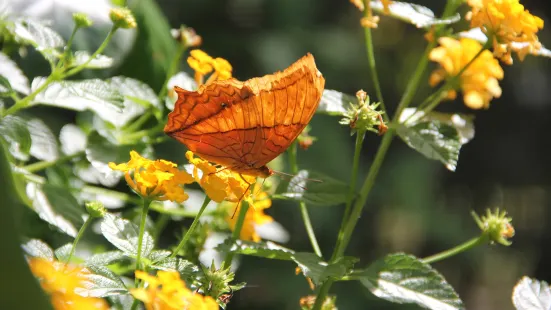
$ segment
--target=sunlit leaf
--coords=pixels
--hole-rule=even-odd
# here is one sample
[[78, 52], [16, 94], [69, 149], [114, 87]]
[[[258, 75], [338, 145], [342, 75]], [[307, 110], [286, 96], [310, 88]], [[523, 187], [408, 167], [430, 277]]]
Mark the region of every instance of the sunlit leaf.
[[407, 108], [401, 113], [399, 121], [402, 122], [406, 122], [405, 125], [409, 127], [420, 122], [435, 120], [447, 125], [454, 127], [457, 131], [462, 145], [467, 143], [474, 138], [475, 133], [474, 122], [474, 115], [461, 114], [457, 113], [449, 113], [431, 112], [427, 114], [417, 110], [416, 108]]
[[321, 100], [317, 109], [316, 113], [325, 113], [330, 115], [334, 115], [341, 116], [346, 112], [350, 105], [350, 104], [357, 103], [358, 99], [356, 97], [334, 90], [327, 89], [323, 91]]
[[26, 188], [27, 196], [32, 202], [32, 206], [35, 212], [45, 221], [72, 237], [76, 237], [78, 231], [84, 222], [83, 217], [85, 214], [85, 210], [69, 192], [65, 189], [52, 186], [48, 184], [38, 184], [33, 182], [29, 182]]
[[[19, 68], [16, 63], [12, 60], [6, 55], [0, 51], [0, 76], [4, 77], [9, 83], [10, 88], [24, 94], [28, 94], [30, 89], [29, 84], [29, 80]], [[10, 89], [4, 89], [6, 85], [0, 85], [0, 92], [6, 92]]]
[[415, 125], [408, 127], [402, 124], [398, 125], [397, 132], [404, 142], [428, 158], [440, 161], [451, 171], [455, 171], [457, 164], [460, 149], [462, 144], [457, 130], [453, 127], [439, 121], [432, 121], [421, 122]]
[[147, 258], [151, 261], [152, 265], [153, 264], [167, 258], [168, 257], [172, 254], [172, 252], [167, 250], [155, 250], [151, 252]]
[[52, 62], [61, 55], [58, 49], [64, 46], [65, 42], [59, 34], [50, 28], [35, 20], [22, 18], [15, 21], [15, 27], [14, 31], [16, 39], [20, 42], [32, 45], [49, 61]]
[[84, 151], [86, 147], [87, 143], [87, 138], [85, 133], [77, 126], [70, 123], [63, 126], [60, 131], [59, 138], [61, 145], [61, 149], [64, 154], [69, 155], [75, 154]]
[[548, 283], [544, 281], [539, 281], [535, 279], [531, 279], [527, 277], [523, 277], [516, 285], [513, 290], [512, 296], [513, 304], [517, 310], [547, 310], [551, 309], [551, 289]]
[[101, 253], [95, 254], [86, 260], [85, 263], [86, 266], [94, 265], [95, 266], [104, 266], [108, 265], [128, 259], [124, 252], [116, 250], [117, 251], [109, 251]]
[[199, 268], [193, 263], [184, 259], [176, 257], [166, 257], [152, 263], [149, 267], [153, 269], [159, 270], [170, 271], [178, 271], [185, 282], [189, 285], [191, 285], [197, 281], [199, 277]]
[[22, 244], [22, 248], [25, 254], [31, 257], [42, 258], [49, 260], [54, 260], [54, 251], [44, 242], [40, 240], [36, 239], [31, 239]]
[[440, 274], [429, 265], [424, 263], [413, 256], [405, 254], [399, 253], [388, 255], [369, 266], [362, 275], [360, 281], [366, 287], [377, 297], [396, 303], [414, 303], [425, 308], [439, 310], [449, 310], [464, 309], [464, 305], [456, 293]]
[[[414, 25], [418, 28], [426, 28], [434, 25], [445, 24], [451, 24], [460, 21], [460, 15], [456, 14], [450, 17], [444, 18], [439, 18], [435, 17], [434, 12], [426, 7], [416, 4], [404, 2], [392, 1], [389, 6], [390, 16]], [[384, 14], [384, 7], [381, 1], [371, 1], [371, 8], [376, 12]]]
[[82, 284], [85, 288], [77, 288], [74, 292], [86, 297], [104, 297], [123, 294], [126, 294], [128, 291], [123, 281], [113, 272], [108, 268], [104, 266], [91, 265], [87, 267], [91, 272], [84, 275]]
[[28, 160], [31, 146], [32, 144], [31, 136], [26, 121], [20, 117], [8, 115], [1, 119], [0, 120], [0, 140], [5, 142], [10, 153], [17, 159], [24, 161]]
[[88, 62], [83, 68], [96, 69], [110, 68], [113, 64], [113, 59], [110, 57], [101, 54], [97, 55], [90, 61], [91, 55], [86, 51], [76, 51], [74, 55], [74, 59], [73, 60], [72, 65], [76, 67], [84, 64]]
[[180, 72], [170, 78], [166, 86], [168, 95], [166, 99], [165, 105], [170, 112], [174, 109], [174, 104], [177, 98], [176, 94], [173, 90], [175, 85], [186, 90], [193, 91], [197, 89], [197, 84], [195, 80], [189, 75], [185, 72]]
[[34, 118], [27, 121], [27, 126], [30, 133], [32, 144], [30, 150], [30, 154], [36, 158], [42, 160], [49, 161], [53, 161], [59, 157], [59, 149], [57, 140], [55, 136], [47, 125], [40, 118]]
[[291, 179], [287, 188], [280, 196], [291, 199], [305, 202], [310, 205], [325, 206], [337, 205], [346, 202], [347, 197], [349, 190], [348, 184], [338, 180], [331, 178], [320, 173], [305, 170], [301, 170]]
[[[123, 106], [124, 98], [117, 88], [109, 82], [98, 79], [88, 79], [90, 80], [72, 81], [64, 81], [54, 82], [50, 84], [36, 96], [33, 103], [59, 107], [78, 111], [91, 110], [105, 120], [112, 121], [113, 114], [120, 113]], [[47, 80], [43, 77], [36, 77], [31, 84], [31, 92], [36, 90]]]
[[144, 113], [147, 107], [153, 106], [157, 110], [161, 110], [162, 107], [154, 91], [146, 84], [140, 81], [130, 78], [122, 76], [118, 76], [112, 78], [107, 81], [124, 96], [124, 106], [122, 111], [112, 114], [107, 120], [118, 128], [123, 126], [136, 117]]
[[68, 243], [58, 248], [54, 251], [55, 256], [57, 260], [63, 262], [67, 262], [69, 258], [70, 253], [72, 249], [73, 245], [72, 243]]
[[[133, 223], [125, 219], [110, 214], [106, 214], [101, 223], [101, 231], [105, 238], [112, 244], [127, 255], [131, 257], [136, 257], [138, 250], [139, 227]], [[142, 243], [142, 257], [147, 257], [153, 249], [154, 245], [153, 237], [145, 230]]]

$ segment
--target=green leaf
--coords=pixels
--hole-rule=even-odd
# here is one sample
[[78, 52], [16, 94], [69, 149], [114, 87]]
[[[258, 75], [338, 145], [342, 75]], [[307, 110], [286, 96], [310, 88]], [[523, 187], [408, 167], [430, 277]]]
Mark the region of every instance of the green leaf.
[[123, 261], [127, 259], [127, 256], [121, 251], [115, 250], [117, 251], [111, 251], [95, 254], [91, 257], [85, 261], [85, 265], [88, 266], [104, 266], [112, 264], [118, 262]]
[[115, 127], [119, 128], [125, 125], [138, 116], [143, 114], [147, 108], [151, 106], [155, 108], [155, 111], [161, 111], [162, 107], [160, 102], [155, 93], [148, 85], [140, 81], [130, 78], [122, 76], [112, 77], [108, 82], [115, 88], [118, 89], [120, 93], [124, 96], [124, 108], [119, 113], [113, 113], [109, 119], [104, 119], [115, 125]]
[[24, 94], [29, 94], [30, 89], [29, 84], [29, 80], [19, 68], [16, 63], [12, 60], [6, 55], [0, 51], [0, 89], [0, 93], [4, 92], [8, 92], [12, 89]]
[[[106, 214], [101, 224], [101, 231], [105, 238], [112, 244], [127, 255], [133, 258], [137, 256], [138, 249], [139, 227], [126, 219], [120, 218], [111, 214]], [[142, 243], [142, 257], [148, 257], [154, 246], [154, 241], [152, 236], [145, 230]]]
[[[90, 69], [99, 69], [108, 68], [113, 65], [113, 58], [103, 55], [99, 54], [83, 67]], [[75, 67], [79, 66], [85, 63], [90, 59], [91, 55], [86, 51], [75, 51], [73, 62], [70, 64]]]
[[178, 271], [185, 282], [189, 285], [196, 283], [199, 279], [201, 277], [198, 266], [191, 262], [177, 257], [166, 257], [152, 263], [149, 267], [156, 270], [173, 271]]
[[323, 91], [321, 100], [318, 107], [316, 111], [318, 113], [325, 113], [330, 115], [341, 116], [345, 114], [350, 104], [356, 103], [359, 101], [356, 97], [334, 90], [327, 89]]
[[464, 305], [454, 290], [437, 271], [430, 266], [413, 256], [401, 253], [388, 255], [372, 264], [363, 273], [361, 277], [360, 282], [372, 292], [377, 297], [396, 303], [414, 303], [422, 307], [430, 309], [447, 310], [464, 309]]
[[65, 43], [61, 36], [55, 31], [39, 22], [34, 20], [21, 18], [16, 20], [14, 32], [16, 40], [20, 42], [32, 45], [38, 51], [50, 62], [53, 63], [56, 58], [61, 56], [61, 52], [56, 49], [63, 47]]
[[450, 171], [455, 171], [461, 146], [462, 146], [460, 136], [455, 128], [439, 121], [434, 120], [432, 121], [421, 122], [410, 127], [400, 124], [397, 129], [397, 133], [405, 143], [425, 156], [430, 159], [437, 160], [443, 163]]
[[91, 272], [83, 276], [84, 280], [83, 285], [86, 289], [77, 289], [75, 292], [88, 297], [103, 297], [119, 295], [128, 293], [128, 290], [122, 280], [113, 272], [108, 268], [104, 266], [91, 265], [87, 267]]
[[[193, 91], [197, 89], [197, 84], [193, 77], [192, 77], [187, 73], [182, 71], [176, 74], [169, 79], [166, 86], [169, 94], [173, 90], [174, 86], [178, 86], [186, 90]], [[165, 105], [168, 110], [171, 111], [174, 109], [174, 105], [177, 98], [173, 98], [169, 96], [166, 96], [165, 101]]]
[[77, 126], [70, 123], [63, 126], [60, 131], [59, 138], [60, 143], [62, 152], [67, 155], [72, 155], [84, 151], [86, 147], [87, 143], [87, 137], [85, 133]]
[[288, 186], [284, 193], [279, 196], [298, 201], [302, 201], [310, 205], [325, 206], [337, 205], [346, 202], [349, 189], [348, 184], [324, 175], [320, 173], [304, 170], [300, 170], [290, 181]]
[[[456, 14], [450, 17], [444, 18], [436, 18], [433, 11], [428, 8], [420, 5], [404, 2], [393, 1], [389, 6], [389, 15], [393, 17], [416, 26], [418, 28], [427, 28], [434, 25], [445, 24], [450, 24], [458, 22], [460, 19], [460, 15]], [[371, 8], [376, 12], [384, 14], [384, 7], [381, 1], [371, 1]]]
[[58, 261], [65, 262], [69, 259], [69, 256], [72, 249], [73, 245], [72, 243], [68, 243], [58, 248], [54, 251], [55, 257], [56, 257]]
[[544, 281], [539, 281], [535, 279], [531, 279], [525, 276], [517, 283], [513, 290], [512, 299], [514, 305], [517, 310], [547, 310], [551, 309], [551, 287]]
[[172, 252], [167, 250], [154, 250], [154, 252], [153, 250], [147, 258], [148, 258], [152, 263], [153, 264], [162, 260], [165, 259], [170, 256]]
[[41, 184], [29, 182], [26, 188], [27, 196], [32, 202], [32, 209], [38, 214], [40, 218], [59, 229], [61, 231], [72, 237], [76, 237], [78, 231], [84, 222], [83, 217], [86, 213], [84, 209], [70, 193], [65, 188], [61, 188], [46, 184]]
[[346, 257], [332, 264], [325, 262], [318, 256], [314, 253], [298, 252], [285, 248], [271, 242], [261, 242], [257, 243], [239, 240], [232, 244], [230, 238], [217, 247], [217, 251], [226, 252], [230, 251], [239, 254], [262, 257], [272, 259], [287, 260], [294, 261], [301, 269], [305, 276], [311, 278], [314, 283], [318, 285], [330, 278], [339, 279], [348, 274], [357, 260], [356, 258]]
[[[33, 103], [54, 106], [79, 111], [90, 110], [94, 112], [103, 119], [110, 121], [113, 118], [113, 114], [120, 113], [123, 106], [124, 98], [117, 88], [109, 82], [98, 79], [88, 79], [77, 81], [60, 81], [51, 83], [35, 97]], [[45, 82], [46, 78], [42, 77], [36, 77], [31, 84], [31, 91], [35, 91]]]
[[44, 242], [38, 239], [30, 239], [21, 246], [25, 254], [31, 257], [42, 258], [49, 260], [54, 260], [54, 251]]
[[27, 121], [27, 126], [31, 137], [32, 143], [30, 150], [30, 154], [36, 158], [42, 160], [48, 161], [52, 161], [56, 160], [59, 156], [59, 149], [57, 140], [55, 136], [48, 126], [40, 118], [34, 118]]
[[475, 133], [474, 122], [474, 115], [454, 113], [449, 113], [431, 112], [427, 114], [414, 108], [405, 108], [400, 117], [399, 121], [409, 127], [423, 121], [437, 121], [453, 127], [457, 130], [462, 146], [474, 138]]
[[0, 120], [0, 140], [5, 142], [10, 153], [17, 159], [24, 161], [29, 160], [29, 154], [32, 143], [31, 136], [26, 121], [19, 117], [8, 115], [1, 119]]

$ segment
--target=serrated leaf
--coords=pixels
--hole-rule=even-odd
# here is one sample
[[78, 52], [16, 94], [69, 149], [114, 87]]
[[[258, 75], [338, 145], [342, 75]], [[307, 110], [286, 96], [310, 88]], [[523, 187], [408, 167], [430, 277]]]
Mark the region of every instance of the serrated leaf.
[[[456, 14], [450, 17], [444, 18], [436, 18], [433, 11], [426, 7], [416, 4], [404, 2], [392, 1], [389, 6], [389, 15], [403, 21], [414, 25], [418, 28], [426, 28], [434, 25], [445, 24], [451, 24], [460, 21], [460, 15]], [[379, 13], [384, 14], [384, 7], [381, 1], [371, 1], [371, 9]]]
[[27, 125], [31, 138], [32, 144], [30, 148], [30, 154], [36, 158], [42, 160], [49, 161], [53, 161], [59, 157], [59, 149], [56, 137], [55, 136], [47, 125], [40, 118], [34, 118], [27, 121]]
[[325, 206], [337, 205], [346, 202], [347, 196], [349, 191], [349, 187], [347, 183], [331, 178], [320, 173], [304, 170], [300, 170], [290, 181], [288, 186], [284, 193], [280, 194], [280, 196], [299, 201], [302, 201], [310, 205]]
[[316, 111], [318, 113], [325, 113], [330, 115], [343, 116], [347, 109], [350, 105], [359, 101], [356, 97], [334, 90], [327, 89], [323, 91], [321, 99], [318, 107]]
[[31, 257], [42, 258], [49, 260], [54, 260], [54, 251], [44, 242], [40, 240], [36, 239], [30, 239], [21, 246], [26, 255]]
[[73, 245], [72, 243], [68, 243], [58, 248], [54, 251], [55, 256], [57, 260], [63, 262], [67, 262], [69, 258], [70, 253], [72, 249]]
[[56, 49], [65, 46], [65, 42], [59, 34], [50, 28], [41, 23], [34, 20], [21, 18], [16, 20], [14, 23], [15, 27], [14, 32], [16, 40], [23, 43], [29, 44], [35, 47], [48, 61], [52, 62], [62, 54]]
[[412, 126], [408, 127], [402, 124], [397, 127], [397, 133], [407, 145], [416, 150], [428, 158], [442, 162], [448, 170], [455, 171], [457, 164], [460, 149], [462, 145], [457, 130], [453, 127], [439, 121], [433, 121], [421, 122]]
[[153, 250], [147, 258], [148, 258], [152, 263], [153, 264], [162, 260], [168, 257], [172, 254], [172, 252], [167, 250], [154, 250], [154, 252]]
[[512, 300], [514, 305], [517, 310], [547, 310], [551, 309], [551, 289], [548, 283], [544, 281], [539, 281], [535, 279], [531, 279], [525, 276], [514, 287], [512, 295]]
[[[60, 81], [49, 84], [46, 88], [37, 95], [33, 101], [34, 104], [41, 104], [79, 111], [90, 110], [94, 112], [103, 119], [110, 121], [115, 113], [120, 113], [123, 106], [124, 97], [114, 85], [99, 79], [87, 79], [89, 80], [71, 81]], [[46, 78], [42, 77], [36, 77], [31, 84], [31, 91], [35, 91], [45, 82]]]
[[449, 310], [464, 309], [464, 305], [454, 290], [436, 270], [413, 256], [401, 253], [388, 255], [369, 266], [361, 276], [360, 282], [370, 290], [377, 297], [396, 303], [414, 303], [422, 307], [430, 309]]
[[26, 189], [27, 197], [32, 201], [32, 209], [38, 214], [40, 218], [72, 237], [76, 237], [78, 231], [84, 222], [83, 217], [85, 214], [85, 210], [69, 192], [64, 188], [60, 188], [47, 184], [39, 184], [32, 182], [28, 182]]
[[82, 284], [85, 289], [77, 288], [75, 292], [85, 297], [105, 297], [129, 293], [122, 279], [105, 266], [92, 265], [87, 268], [92, 272], [83, 275], [83, 279]]
[[167, 257], [152, 263], [149, 267], [156, 270], [173, 271], [178, 271], [185, 282], [189, 285], [191, 285], [197, 281], [201, 277], [198, 266], [191, 262], [177, 257]]
[[24, 161], [28, 160], [32, 143], [31, 136], [26, 121], [19, 117], [8, 115], [1, 119], [0, 120], [0, 138], [6, 142], [9, 152], [17, 159]]
[[119, 113], [113, 113], [109, 119], [104, 119], [115, 125], [115, 127], [119, 128], [125, 125], [138, 116], [143, 114], [148, 106], [152, 106], [158, 111], [162, 109], [161, 105], [154, 91], [146, 84], [140, 81], [130, 78], [122, 76], [112, 77], [108, 82], [115, 87], [124, 97], [124, 108]]
[[[30, 89], [29, 84], [29, 80], [19, 68], [16, 63], [12, 60], [6, 55], [0, 51], [0, 75], [6, 79], [9, 84], [9, 88], [17, 91], [24, 94], [29, 94]], [[7, 87], [3, 82], [0, 86], [0, 92], [6, 92], [10, 89], [2, 89]]]
[[405, 108], [400, 117], [399, 122], [403, 123], [406, 122], [404, 125], [409, 127], [423, 121], [431, 121], [435, 120], [453, 127], [456, 129], [459, 135], [461, 144], [464, 145], [474, 138], [475, 133], [474, 122], [474, 115], [461, 114], [457, 113], [449, 113], [431, 112], [425, 115], [422, 111], [419, 111], [415, 108]]
[[112, 264], [116, 262], [119, 262], [127, 259], [127, 256], [121, 251], [110, 251], [106, 252], [95, 254], [91, 257], [86, 260], [85, 262], [86, 266], [104, 266]]
[[85, 133], [77, 126], [69, 123], [63, 126], [60, 131], [59, 138], [61, 145], [61, 149], [64, 154], [68, 155], [72, 155], [84, 151], [86, 147], [87, 141], [87, 137]]
[[74, 67], [82, 65], [88, 62], [83, 68], [96, 69], [110, 68], [113, 64], [113, 58], [100, 54], [96, 55], [93, 59], [90, 60], [91, 56], [87, 51], [75, 51], [74, 58], [72, 64]]
[[93, 132], [88, 138], [88, 144], [85, 153], [88, 160], [94, 168], [98, 170], [109, 183], [116, 183], [123, 174], [119, 171], [115, 171], [108, 167], [109, 162], [119, 163], [126, 162], [130, 159], [130, 151], [134, 150], [145, 157], [151, 157], [153, 151], [151, 147], [145, 144], [127, 145], [116, 145], [108, 141], [96, 132]]
[[[138, 250], [139, 227], [131, 222], [125, 219], [117, 217], [111, 214], [106, 214], [101, 223], [101, 231], [105, 238], [112, 244], [127, 255], [131, 257], [136, 257]], [[152, 236], [145, 230], [142, 243], [142, 257], [148, 257], [154, 246], [154, 241]]]

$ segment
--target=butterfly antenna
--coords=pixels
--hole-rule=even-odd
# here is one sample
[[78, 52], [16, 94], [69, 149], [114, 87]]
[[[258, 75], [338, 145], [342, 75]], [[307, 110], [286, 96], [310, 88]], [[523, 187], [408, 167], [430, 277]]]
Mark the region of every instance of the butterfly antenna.
[[[287, 173], [279, 171], [271, 170], [276, 174], [277, 174], [281, 176], [285, 176], [289, 177], [289, 181], [292, 178], [298, 176], [296, 175]], [[305, 180], [319, 183], [323, 183], [323, 180], [318, 179], [306, 178], [305, 178], [301, 180]]]

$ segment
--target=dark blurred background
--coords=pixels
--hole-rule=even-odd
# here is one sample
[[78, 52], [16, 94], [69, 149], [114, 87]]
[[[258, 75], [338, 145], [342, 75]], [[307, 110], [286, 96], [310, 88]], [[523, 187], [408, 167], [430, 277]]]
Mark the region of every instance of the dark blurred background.
[[[492, 100], [489, 110], [469, 112], [460, 100], [443, 103], [437, 110], [475, 114], [476, 137], [462, 149], [456, 173], [451, 172], [438, 162], [428, 160], [395, 138], [346, 254], [360, 257], [360, 267], [388, 253], [402, 251], [424, 257], [452, 247], [477, 235], [480, 231], [470, 216], [471, 209], [481, 213], [487, 208], [504, 207], [512, 217], [516, 233], [511, 247], [484, 246], [434, 265], [454, 287], [471, 310], [513, 309], [510, 296], [513, 286], [524, 275], [551, 281], [551, 250], [546, 249], [551, 237], [550, 214], [549, 176], [551, 172], [549, 138], [551, 127], [551, 59], [528, 56], [523, 63], [516, 58], [513, 65], [504, 67], [506, 77], [500, 84], [503, 90], [502, 98]], [[326, 77], [326, 88], [353, 94], [362, 88], [375, 99], [367, 64], [363, 30], [358, 22], [362, 14], [347, 0], [187, 0], [140, 0], [128, 3], [136, 13], [140, 27], [134, 44], [114, 74], [127, 75], [141, 80], [158, 89], [163, 82], [167, 59], [175, 47], [157, 34], [164, 22], [155, 12], [156, 5], [173, 29], [183, 24], [194, 28], [204, 39], [201, 48], [213, 56], [226, 58], [233, 65], [235, 78], [245, 79], [283, 69], [309, 51], [315, 56], [318, 68]], [[312, 293], [303, 277], [295, 275], [295, 266], [291, 263], [243, 256], [236, 280], [247, 282], [248, 287], [236, 293], [228, 309], [297, 309], [299, 298]], [[385, 102], [390, 111], [394, 111], [413, 70], [426, 45], [422, 30], [388, 17], [382, 17], [378, 28], [373, 32], [377, 63]], [[319, 139], [309, 150], [299, 152], [299, 168], [316, 170], [343, 181], [349, 181], [354, 139], [347, 128], [339, 125], [336, 117], [315, 115], [310, 133]], [[417, 309], [416, 306], [397, 305], [376, 299], [356, 281], [334, 284], [332, 292], [338, 295], [338, 309]], [[312, 251], [296, 203], [276, 201], [268, 212], [289, 231], [291, 239], [286, 246], [299, 251]], [[309, 208], [310, 214], [324, 254], [328, 258], [333, 249], [343, 210], [342, 206]], [[364, 179], [381, 138], [369, 134], [364, 143], [359, 179]], [[170, 142], [159, 147], [158, 156], [183, 162], [183, 147]], [[521, 1], [530, 12], [540, 17], [548, 24], [551, 11], [544, 7], [544, 1]], [[414, 1], [433, 9], [437, 15], [442, 12], [444, 0]], [[418, 91], [414, 105], [426, 97], [431, 90], [425, 81]], [[551, 31], [545, 27], [539, 34], [540, 41], [551, 48]], [[72, 114], [59, 116], [59, 110], [43, 109], [63, 122], [72, 119]], [[469, 26], [463, 21], [452, 26], [457, 30], [465, 30]], [[24, 68], [32, 77], [40, 69]], [[190, 72], [184, 61], [181, 67]]]

